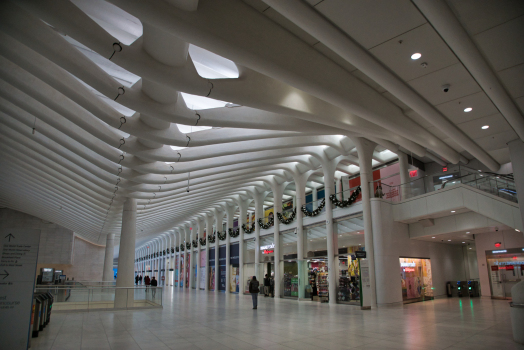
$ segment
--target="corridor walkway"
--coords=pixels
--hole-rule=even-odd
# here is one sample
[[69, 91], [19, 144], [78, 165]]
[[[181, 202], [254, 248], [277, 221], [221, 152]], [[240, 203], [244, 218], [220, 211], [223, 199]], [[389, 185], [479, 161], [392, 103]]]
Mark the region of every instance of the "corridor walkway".
[[208, 293], [203, 291], [174, 291], [168, 286], [164, 298], [164, 309], [133, 311], [76, 313], [54, 313], [48, 326], [37, 339], [32, 339], [32, 349], [124, 349], [128, 350], [141, 349], [269, 349], [273, 350], [284, 349], [316, 350], [321, 349], [473, 349], [477, 350], [488, 349], [524, 349], [512, 341], [508, 302], [488, 299], [445, 299], [368, 311], [362, 311], [355, 307], [343, 305], [331, 306], [324, 304], [278, 299], [259, 298], [258, 310], [252, 310], [250, 296], [244, 296]]

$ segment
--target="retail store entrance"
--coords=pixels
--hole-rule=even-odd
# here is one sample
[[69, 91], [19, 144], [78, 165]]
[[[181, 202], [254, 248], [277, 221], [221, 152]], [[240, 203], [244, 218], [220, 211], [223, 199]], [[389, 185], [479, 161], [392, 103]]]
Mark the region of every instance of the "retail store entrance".
[[491, 293], [493, 299], [511, 299], [511, 288], [523, 279], [524, 279], [524, 248], [512, 248], [514, 249], [509, 249], [486, 251], [487, 264], [490, 281]]
[[407, 303], [434, 299], [433, 293], [432, 274], [430, 259], [418, 258], [399, 258], [402, 290], [402, 295], [404, 303]]

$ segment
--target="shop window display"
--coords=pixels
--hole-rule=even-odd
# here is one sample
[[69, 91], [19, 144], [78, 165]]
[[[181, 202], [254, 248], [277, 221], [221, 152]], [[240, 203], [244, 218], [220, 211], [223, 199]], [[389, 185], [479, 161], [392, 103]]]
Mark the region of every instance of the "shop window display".
[[296, 261], [284, 261], [283, 292], [283, 297], [298, 297], [298, 266]]
[[342, 303], [349, 302], [360, 302], [360, 275], [359, 262], [353, 253], [358, 250], [365, 250], [361, 247], [351, 247], [348, 249], [349, 253], [347, 256], [339, 256], [339, 282], [337, 300]]
[[329, 298], [328, 281], [328, 265], [326, 259], [316, 259], [308, 261], [308, 277], [309, 285], [307, 289], [312, 300], [316, 301], [327, 302]]
[[433, 299], [432, 273], [430, 259], [406, 258], [399, 258], [400, 268], [402, 292], [403, 301], [416, 301], [429, 300]]

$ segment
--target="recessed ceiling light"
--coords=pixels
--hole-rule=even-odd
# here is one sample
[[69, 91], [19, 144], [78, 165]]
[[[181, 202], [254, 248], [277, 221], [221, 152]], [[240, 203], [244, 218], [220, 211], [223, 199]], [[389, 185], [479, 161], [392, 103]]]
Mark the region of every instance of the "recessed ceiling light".
[[419, 60], [417, 59], [421, 58], [422, 55], [419, 53], [415, 53], [411, 55], [411, 59], [414, 60]]
[[485, 125], [481, 127], [483, 130], [490, 128], [489, 127], [489, 125]]
[[455, 213], [455, 211], [451, 211], [451, 213]]
[[515, 230], [515, 231], [520, 232], [520, 230], [516, 229]]
[[361, 246], [361, 244], [358, 245]]
[[470, 234], [470, 232], [466, 232], [466, 234]]
[[464, 243], [466, 242], [461, 242]]
[[468, 248], [471, 250], [473, 248]]
[[432, 239], [435, 239], [437, 237], [432, 237]]
[[450, 241], [452, 240], [447, 240]]
[[470, 107], [468, 107], [464, 109], [464, 112], [468, 112], [472, 111], [472, 108]]

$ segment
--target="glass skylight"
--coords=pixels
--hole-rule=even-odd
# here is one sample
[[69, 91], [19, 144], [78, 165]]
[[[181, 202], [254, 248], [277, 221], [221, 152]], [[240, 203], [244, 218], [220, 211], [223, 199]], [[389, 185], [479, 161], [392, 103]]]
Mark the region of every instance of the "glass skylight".
[[225, 107], [228, 103], [223, 101], [217, 100], [211, 98], [184, 93], [180, 93], [183, 98], [186, 105], [189, 109], [196, 110], [201, 110], [215, 108]]

